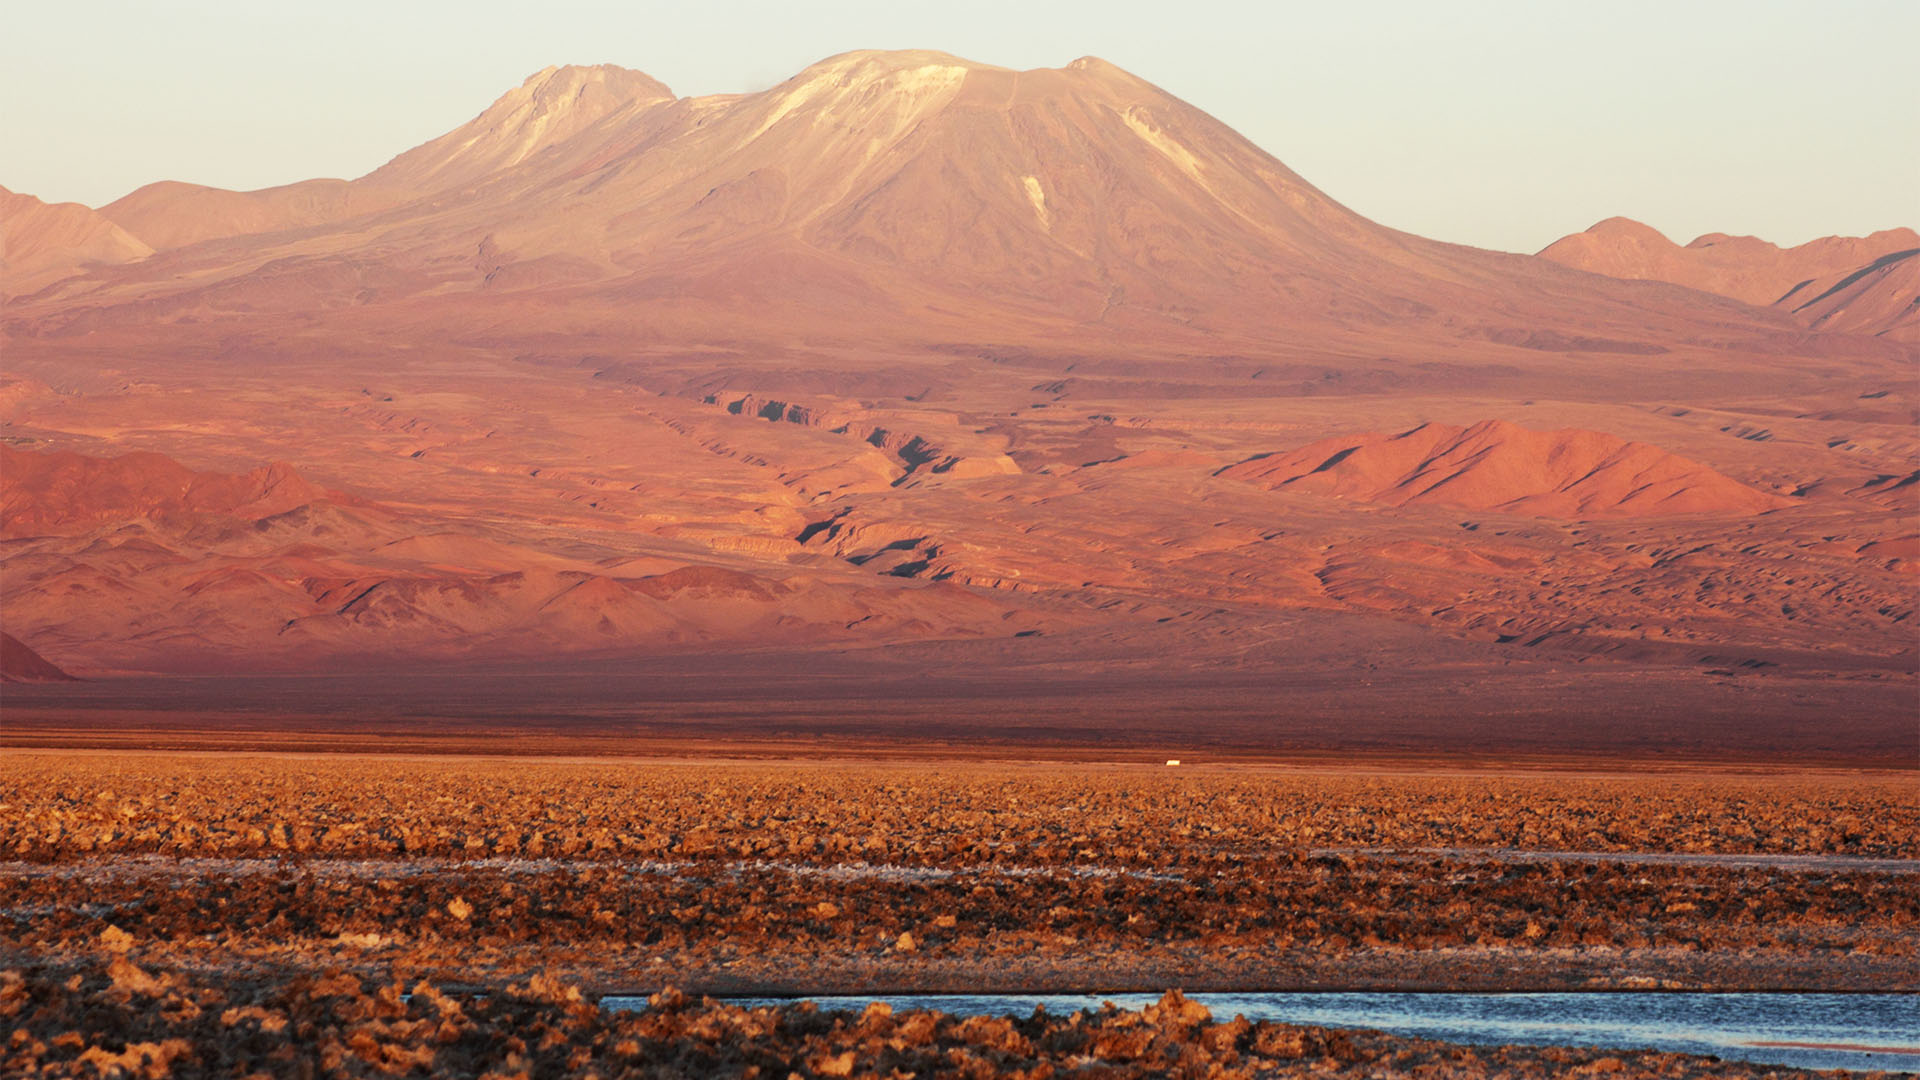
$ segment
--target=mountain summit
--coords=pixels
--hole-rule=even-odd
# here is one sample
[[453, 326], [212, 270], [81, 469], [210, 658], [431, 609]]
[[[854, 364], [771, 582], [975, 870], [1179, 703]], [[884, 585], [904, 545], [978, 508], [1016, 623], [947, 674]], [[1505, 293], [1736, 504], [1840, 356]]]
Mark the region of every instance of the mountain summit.
[[364, 178], [369, 183], [425, 193], [472, 183], [500, 170], [514, 167], [544, 150], [564, 142], [614, 114], [675, 97], [665, 85], [640, 72], [611, 65], [585, 66], [551, 66], [534, 74], [465, 125], [397, 157]]

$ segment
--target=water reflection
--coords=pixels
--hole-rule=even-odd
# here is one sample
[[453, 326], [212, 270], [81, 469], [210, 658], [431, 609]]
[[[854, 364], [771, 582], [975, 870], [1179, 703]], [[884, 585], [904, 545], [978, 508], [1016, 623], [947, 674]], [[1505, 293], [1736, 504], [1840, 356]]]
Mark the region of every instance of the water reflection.
[[[1887, 994], [1707, 993], [1335, 993], [1192, 994], [1222, 1021], [1240, 1013], [1249, 1019], [1377, 1030], [1470, 1045], [1521, 1044], [1680, 1052], [1804, 1068], [1907, 1071], [1920, 1070], [1920, 995]], [[859, 1010], [872, 1000], [883, 1000], [898, 1009], [935, 1009], [956, 1014], [1027, 1015], [1037, 1006], [1057, 1014], [1099, 1009], [1105, 1001], [1134, 1010], [1155, 1002], [1157, 994], [1100, 995], [946, 995], [813, 998], [821, 1008]], [[645, 998], [606, 998], [602, 1005], [616, 1009], [643, 1009]], [[739, 1005], [778, 1004], [790, 999], [733, 999]]]

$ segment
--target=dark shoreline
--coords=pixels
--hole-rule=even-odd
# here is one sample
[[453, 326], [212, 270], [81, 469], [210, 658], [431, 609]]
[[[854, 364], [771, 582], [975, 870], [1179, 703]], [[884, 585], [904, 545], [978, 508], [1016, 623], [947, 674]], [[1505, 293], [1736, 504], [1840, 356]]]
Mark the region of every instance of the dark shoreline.
[[329, 969], [249, 982], [152, 962], [135, 950], [117, 951], [67, 972], [0, 970], [0, 1012], [16, 1033], [0, 1050], [0, 1068], [65, 1076], [104, 1065], [140, 1075], [196, 1076], [262, 1072], [339, 1076], [425, 1070], [439, 1075], [526, 1074], [561, 1077], [619, 1074], [837, 1077], [853, 1075], [1049, 1076], [1064, 1068], [1110, 1077], [1300, 1075], [1463, 1078], [1604, 1073], [1622, 1077], [1826, 1077], [1834, 1073], [1715, 1054], [1626, 1047], [1448, 1041], [1375, 1029], [1218, 1017], [1203, 1003], [1171, 990], [1139, 1008], [1103, 1008], [1060, 1015], [962, 1015], [872, 1003], [858, 1010], [796, 1002], [742, 1006], [663, 987], [636, 1010], [613, 1008], [562, 979], [540, 974], [475, 996], [445, 984]]

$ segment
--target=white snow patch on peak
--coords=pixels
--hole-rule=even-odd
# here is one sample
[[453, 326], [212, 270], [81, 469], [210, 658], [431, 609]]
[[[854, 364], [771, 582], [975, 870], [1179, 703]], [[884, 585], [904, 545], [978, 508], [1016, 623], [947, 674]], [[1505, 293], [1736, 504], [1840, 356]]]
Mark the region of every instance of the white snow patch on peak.
[[780, 96], [769, 113], [747, 138], [749, 143], [794, 113], [814, 106], [820, 115], [847, 121], [863, 114], [892, 113], [897, 129], [952, 97], [966, 77], [969, 68], [959, 64], [930, 63], [917, 66], [894, 66], [874, 62], [874, 54], [853, 53], [813, 66], [785, 87], [769, 92]]
[[1023, 186], [1030, 201], [1043, 228], [1050, 230], [1050, 212], [1046, 204], [1045, 194], [1040, 179], [1031, 175], [1022, 176]]
[[1195, 180], [1205, 183], [1204, 164], [1193, 153], [1167, 133], [1156, 123], [1150, 111], [1143, 106], [1128, 107], [1122, 115], [1129, 127], [1141, 138], [1165, 156], [1173, 163]]

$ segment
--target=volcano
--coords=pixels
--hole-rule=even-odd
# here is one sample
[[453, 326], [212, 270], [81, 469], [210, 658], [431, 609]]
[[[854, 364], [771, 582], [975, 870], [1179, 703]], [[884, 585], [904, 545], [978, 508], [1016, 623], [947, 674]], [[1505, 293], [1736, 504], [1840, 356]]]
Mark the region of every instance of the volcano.
[[508, 343], [534, 307], [564, 307], [567, 328], [649, 340], [726, 339], [786, 347], [796, 339], [925, 347], [969, 340], [988, 321], [1001, 339], [1074, 338], [1075, 347], [1295, 351], [1305, 327], [1324, 351], [1347, 352], [1427, 340], [1486, 342], [1532, 350], [1648, 355], [1665, 352], [1674, 336], [1765, 334], [1765, 319], [1596, 283], [1538, 261], [1427, 241], [1365, 220], [1205, 113], [1106, 62], [1087, 57], [1059, 69], [1012, 71], [933, 52], [858, 52], [831, 58], [762, 93], [681, 99], [648, 76], [616, 67], [558, 67], [539, 72], [470, 122], [355, 181], [314, 181], [247, 193], [156, 183], [102, 209], [102, 217], [163, 255], [121, 275], [85, 274], [9, 319], [15, 334], [41, 336], [119, 326], [373, 308], [373, 322], [453, 321], [470, 337]]
[[1814, 683], [1860, 717], [1899, 716], [1913, 689], [1913, 366], [1900, 232], [1785, 251], [1711, 237], [1684, 248], [1620, 221], [1533, 258], [1441, 243], [1368, 221], [1205, 112], [1101, 59], [1024, 72], [911, 50], [842, 53], [759, 93], [682, 98], [646, 74], [612, 66], [545, 68], [465, 123], [364, 175], [238, 193], [163, 181], [44, 229], [10, 213], [0, 412], [7, 437], [5, 595], [9, 628], [87, 672], [416, 670], [463, 661], [538, 672], [738, 656], [767, 689], [841, 674], [973, 680], [1036, 670], [1104, 685], [1229, 674], [1247, 687], [1448, 670], [1544, 709], [1566, 663], [1603, 665], [1649, 715], [1705, 699], [1707, 672], [1738, 671], [1761, 709]]

